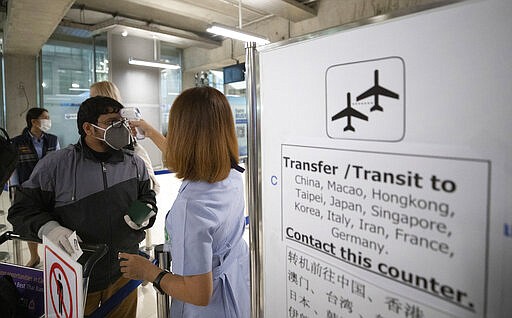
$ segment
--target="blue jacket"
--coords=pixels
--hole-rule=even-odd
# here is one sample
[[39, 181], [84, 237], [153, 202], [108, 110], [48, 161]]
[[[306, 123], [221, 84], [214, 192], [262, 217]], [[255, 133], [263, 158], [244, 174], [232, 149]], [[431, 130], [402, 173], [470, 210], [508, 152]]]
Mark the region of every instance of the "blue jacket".
[[[50, 153], [39, 161], [28, 181], [17, 191], [13, 203], [8, 213], [8, 220], [13, 226], [14, 232], [25, 237], [37, 238], [40, 227], [50, 221], [57, 221], [63, 226], [76, 231], [78, 236], [86, 243], [98, 244], [102, 243], [108, 245], [109, 251], [95, 266], [89, 279], [89, 292], [103, 290], [118, 279], [121, 275], [117, 254], [121, 251], [137, 254], [139, 243], [145, 238], [144, 230], [133, 230], [126, 223], [123, 218], [131, 204], [136, 200], [148, 203], [157, 211], [154, 191], [150, 188], [149, 176], [143, 161], [131, 151], [125, 150], [114, 151], [108, 160], [101, 162], [96, 159], [89, 148], [80, 142], [55, 152]], [[153, 225], [155, 218], [153, 216], [148, 227]]]
[[[18, 176], [18, 180], [20, 185], [27, 180], [28, 180], [39, 159], [33, 144], [31, 135], [27, 126], [23, 131], [21, 135], [17, 136], [12, 139], [12, 143], [16, 146], [19, 156], [19, 160], [16, 169]], [[57, 146], [58, 140], [57, 136], [45, 133], [42, 135], [43, 143], [43, 148], [42, 157], [44, 157], [48, 152], [55, 151]]]

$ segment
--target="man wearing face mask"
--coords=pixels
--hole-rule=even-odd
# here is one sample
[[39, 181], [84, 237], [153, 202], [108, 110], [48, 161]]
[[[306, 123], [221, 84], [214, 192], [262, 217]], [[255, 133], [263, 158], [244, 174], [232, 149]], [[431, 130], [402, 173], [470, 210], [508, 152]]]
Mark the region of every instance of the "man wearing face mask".
[[[85, 243], [103, 243], [108, 245], [109, 251], [95, 266], [90, 276], [84, 315], [89, 315], [119, 289], [123, 287], [129, 280], [121, 276], [117, 254], [122, 251], [138, 252], [138, 245], [144, 238], [144, 229], [152, 226], [155, 220], [156, 208], [155, 194], [150, 187], [149, 176], [143, 161], [131, 151], [123, 149], [130, 141], [130, 131], [127, 123], [123, 121], [119, 113], [124, 106], [110, 97], [95, 96], [88, 99], [81, 104], [77, 117], [77, 122], [80, 138], [79, 142], [47, 156], [39, 162], [30, 178], [17, 193], [13, 204], [8, 213], [8, 219], [13, 225], [14, 232], [24, 236], [41, 238], [45, 235], [69, 253], [73, 250], [67, 238], [75, 230], [79, 238]], [[135, 290], [110, 312], [112, 317], [136, 317], [137, 291]], [[136, 223], [126, 214], [134, 203], [143, 204], [149, 207], [146, 217]]]
[[[10, 193], [12, 198], [19, 187], [22, 183], [28, 180], [38, 161], [48, 153], [60, 149], [57, 136], [47, 133], [51, 126], [51, 122], [48, 110], [41, 108], [30, 108], [25, 117], [27, 126], [23, 130], [22, 134], [13, 138], [12, 141], [18, 150], [19, 160], [17, 166], [10, 179]], [[27, 242], [30, 254], [30, 259], [26, 264], [27, 267], [36, 267], [40, 262], [40, 258], [38, 254], [38, 244], [34, 242]]]

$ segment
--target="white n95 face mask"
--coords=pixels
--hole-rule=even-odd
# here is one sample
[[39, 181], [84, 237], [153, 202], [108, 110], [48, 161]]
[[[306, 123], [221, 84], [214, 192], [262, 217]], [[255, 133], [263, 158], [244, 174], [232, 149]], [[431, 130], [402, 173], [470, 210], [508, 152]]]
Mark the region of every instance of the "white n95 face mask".
[[39, 129], [40, 127], [41, 131], [46, 132], [50, 130], [51, 128], [51, 120], [49, 119], [39, 119]]
[[97, 126], [98, 125], [90, 124], [95, 127], [104, 131], [103, 138], [99, 138], [95, 136], [92, 137], [103, 141], [110, 147], [115, 150], [118, 150], [126, 146], [130, 143], [131, 139], [131, 132], [125, 121], [119, 121], [112, 124], [105, 129]]

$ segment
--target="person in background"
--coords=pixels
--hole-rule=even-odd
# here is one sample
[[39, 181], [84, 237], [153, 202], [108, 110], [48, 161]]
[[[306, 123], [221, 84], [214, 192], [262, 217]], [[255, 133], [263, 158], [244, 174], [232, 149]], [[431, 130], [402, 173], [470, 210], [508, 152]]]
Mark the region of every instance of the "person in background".
[[[131, 148], [138, 156], [142, 158], [145, 164], [149, 174], [151, 182], [151, 187], [158, 195], [160, 187], [158, 182], [155, 176], [154, 171], [149, 155], [145, 149], [138, 143], [135, 137], [134, 138], [136, 132], [132, 131], [132, 136], [133, 136], [131, 144], [127, 147]], [[112, 98], [121, 103], [122, 103], [121, 95], [119, 90], [116, 85], [112, 82], [108, 81], [102, 81], [94, 83], [90, 86], [90, 97], [99, 96], [104, 96]]]
[[245, 227], [244, 212], [244, 191], [242, 175], [243, 169], [238, 166], [238, 148], [231, 108], [225, 96], [216, 89], [209, 87], [197, 87], [186, 90], [177, 97], [170, 110], [168, 132], [166, 139], [143, 120], [133, 124], [140, 128], [163, 149], [166, 165], [183, 181], [176, 199], [166, 218], [166, 228], [171, 240], [165, 244], [172, 256], [172, 272], [161, 269], [139, 255], [128, 253], [119, 253], [121, 271], [124, 277], [151, 281], [156, 289], [172, 297], [171, 317], [250, 317], [250, 305], [249, 250], [243, 236]]
[[[124, 106], [112, 98], [99, 96], [86, 99], [80, 106], [77, 115], [77, 125], [80, 136], [78, 143], [48, 155], [39, 161], [30, 177], [16, 193], [14, 201], [8, 212], [8, 219], [15, 233], [30, 238], [41, 238], [45, 236], [69, 254], [75, 251], [69, 241], [69, 237], [75, 230], [77, 235], [84, 243], [97, 244], [101, 243], [108, 245], [108, 252], [96, 263], [90, 275], [84, 315], [90, 315], [102, 304], [130, 281], [122, 276], [117, 256], [119, 251], [138, 253], [139, 244], [144, 238], [144, 230], [154, 224], [157, 210], [154, 191], [150, 187], [149, 175], [142, 159], [124, 148], [129, 144], [131, 132], [127, 123], [123, 121], [119, 112]], [[135, 317], [137, 310], [137, 289], [122, 299], [121, 303], [110, 312], [110, 317]], [[140, 220], [136, 222], [130, 217], [131, 207], [144, 205], [144, 215], [139, 215]], [[83, 263], [85, 259], [79, 258], [79, 262]]]
[[[60, 149], [58, 138], [54, 135], [47, 132], [51, 129], [51, 120], [48, 110], [41, 108], [30, 108], [25, 117], [27, 126], [23, 130], [22, 134], [13, 138], [12, 143], [16, 146], [19, 158], [17, 166], [10, 179], [10, 187], [11, 197], [13, 197], [16, 190], [20, 187], [22, 183], [28, 180], [38, 161], [50, 152], [55, 151]], [[40, 262], [40, 258], [38, 254], [38, 243], [34, 242], [27, 242], [28, 247], [30, 254], [30, 258], [28, 262], [25, 266], [30, 267], [36, 267]]]

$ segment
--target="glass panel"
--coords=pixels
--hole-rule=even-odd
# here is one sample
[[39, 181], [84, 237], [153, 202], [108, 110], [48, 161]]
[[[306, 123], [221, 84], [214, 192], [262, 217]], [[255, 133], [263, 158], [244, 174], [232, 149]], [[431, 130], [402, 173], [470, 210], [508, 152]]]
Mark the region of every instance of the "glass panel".
[[[94, 80], [93, 45], [68, 42], [50, 42], [42, 47], [42, 70], [43, 107], [49, 110], [52, 121], [51, 133], [58, 136], [62, 148], [69, 144], [76, 143], [79, 137], [76, 121], [79, 106], [89, 95], [89, 88]], [[96, 45], [96, 66], [97, 80], [108, 80], [107, 50], [106, 46]]]
[[6, 128], [6, 116], [5, 112], [6, 110], [3, 102], [4, 100], [3, 95], [4, 97], [4, 92], [3, 77], [4, 79], [3, 72], [4, 59], [2, 51], [1, 53], [0, 51], [0, 126], [4, 128]]
[[224, 88], [223, 74], [222, 70], [210, 70], [208, 73], [208, 78], [209, 86], [210, 86], [222, 92], [223, 92]]
[[96, 81], [107, 81], [108, 79], [109, 63], [108, 58], [107, 51], [102, 49], [100, 46], [100, 48], [96, 47]]
[[245, 95], [242, 96], [226, 95], [232, 109], [235, 122], [235, 129], [237, 137], [240, 158], [245, 158], [247, 155], [247, 108]]
[[[161, 79], [160, 83], [161, 87], [160, 91], [161, 91], [160, 103], [161, 107], [161, 122], [160, 122], [162, 134], [166, 135], [167, 131], [170, 108], [176, 97], [181, 93], [182, 87], [182, 74], [181, 69], [175, 70], [167, 69], [161, 71]], [[167, 62], [175, 64], [182, 65], [181, 61], [182, 57], [182, 50], [171, 46], [165, 43], [161, 43], [160, 48], [160, 59]]]
[[[235, 122], [235, 128], [238, 140], [239, 152], [239, 156], [243, 158], [247, 157], [247, 129], [248, 118], [247, 113], [246, 90], [246, 81], [241, 81], [239, 82], [235, 82], [223, 85], [224, 93], [229, 101], [233, 111], [233, 115]], [[222, 70], [219, 74], [223, 75]]]

